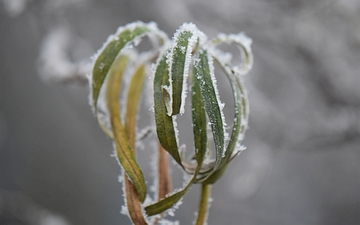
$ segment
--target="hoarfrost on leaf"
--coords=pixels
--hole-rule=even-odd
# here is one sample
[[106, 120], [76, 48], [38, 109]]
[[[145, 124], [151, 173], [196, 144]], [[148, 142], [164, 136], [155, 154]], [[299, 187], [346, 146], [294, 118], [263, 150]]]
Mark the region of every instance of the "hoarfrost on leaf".
[[[251, 48], [252, 40], [243, 33], [235, 34], [231, 34], [227, 35], [222, 33], [221, 32], [216, 39], [212, 41], [212, 44], [216, 46], [217, 45], [221, 43], [225, 43], [229, 44], [234, 43], [239, 47], [240, 52], [242, 61], [239, 66], [235, 66], [233, 67], [233, 71], [240, 75], [244, 75], [248, 73], [252, 68], [253, 64], [253, 56]], [[217, 58], [223, 62], [223, 63], [231, 65], [230, 61], [231, 59], [232, 58], [223, 54], [218, 54], [222, 57]], [[218, 50], [217, 53], [219, 52]]]

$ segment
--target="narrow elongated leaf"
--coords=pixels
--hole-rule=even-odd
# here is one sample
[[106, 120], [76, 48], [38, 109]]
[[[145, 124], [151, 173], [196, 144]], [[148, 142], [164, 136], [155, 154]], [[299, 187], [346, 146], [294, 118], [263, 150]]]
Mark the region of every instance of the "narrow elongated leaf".
[[229, 80], [233, 93], [235, 106], [234, 108], [235, 112], [232, 133], [228, 145], [226, 149], [225, 155], [221, 162], [217, 171], [216, 171], [202, 183], [211, 184], [217, 181], [222, 175], [225, 171], [227, 167], [228, 162], [238, 142], [240, 130], [241, 130], [242, 120], [245, 120], [244, 116], [244, 112], [245, 108], [243, 105], [243, 97], [245, 93], [243, 89], [235, 75], [231, 73], [229, 73], [231, 70], [226, 69], [226, 66], [221, 64], [217, 59], [218, 64], [222, 67], [224, 72]]
[[183, 85], [184, 81], [184, 71], [186, 74], [185, 67], [185, 63], [190, 63], [186, 61], [186, 56], [189, 40], [193, 35], [190, 31], [185, 31], [181, 33], [175, 40], [175, 45], [173, 48], [170, 63], [171, 63], [170, 68], [171, 68], [170, 75], [172, 83], [172, 110], [171, 115], [175, 115], [180, 113], [180, 110], [182, 102]]
[[[139, 98], [141, 94], [145, 73], [145, 64], [141, 64], [136, 70], [132, 78], [129, 89], [128, 94], [126, 111], [125, 122], [125, 128], [129, 143], [131, 147], [134, 151], [134, 156], [136, 155], [135, 148], [136, 117], [139, 103]], [[147, 224], [142, 212], [141, 203], [135, 187], [133, 183], [129, 180], [127, 175], [125, 173], [124, 178], [126, 194], [126, 202], [129, 214], [131, 219], [134, 224], [145, 225]]]
[[[240, 75], [247, 74], [251, 69], [253, 65], [253, 55], [251, 49], [252, 40], [243, 33], [238, 33], [240, 34], [228, 34], [230, 35], [223, 34], [219, 34], [218, 37], [211, 41], [211, 43], [215, 46], [224, 43], [230, 44], [233, 43], [237, 45], [239, 47], [242, 61], [239, 66], [236, 66], [231, 69], [237, 74], [235, 75]], [[230, 66], [230, 62], [226, 62], [229, 64]]]
[[206, 126], [207, 128], [206, 118], [206, 114], [203, 101], [201, 95], [200, 87], [197, 79], [193, 77], [192, 96], [192, 117], [194, 126], [193, 127], [194, 136], [195, 144], [195, 156], [197, 163], [197, 165], [193, 176], [186, 186], [182, 189], [161, 200], [154, 204], [150, 205], [145, 208], [146, 212], [149, 216], [153, 215], [158, 214], [170, 208], [180, 200], [184, 196], [191, 186], [195, 181], [198, 174], [201, 168], [204, 158], [207, 146], [207, 134]]
[[129, 87], [128, 94], [126, 111], [125, 124], [126, 131], [129, 141], [130, 142], [132, 147], [134, 148], [135, 140], [136, 122], [139, 99], [142, 91], [143, 83], [145, 75], [145, 66], [146, 65], [142, 64], [136, 70], [133, 76]]
[[192, 179], [185, 187], [185, 188], [153, 204], [145, 207], [146, 214], [149, 216], [155, 215], [161, 213], [170, 208], [175, 204], [183, 197], [190, 187], [192, 183]]
[[194, 137], [195, 157], [198, 165], [195, 171], [195, 177], [199, 173], [202, 164], [204, 160], [207, 148], [207, 124], [206, 113], [203, 99], [201, 93], [200, 85], [196, 77], [192, 75], [192, 113], [193, 129]]
[[119, 56], [116, 60], [111, 67], [108, 78], [107, 84], [106, 95], [107, 105], [110, 115], [110, 119], [114, 137], [114, 140], [116, 148], [117, 156], [125, 172], [135, 187], [139, 197], [140, 201], [144, 201], [146, 194], [146, 187], [143, 175], [138, 164], [137, 164], [134, 153], [132, 149], [124, 127], [121, 120], [120, 113], [120, 105], [118, 100], [121, 86], [122, 75], [126, 65], [127, 57], [123, 56]]
[[169, 66], [169, 72], [170, 70], [169, 79], [169, 101], [170, 102], [166, 103], [172, 107], [169, 107], [167, 112], [170, 117], [170, 115], [183, 114], [184, 112], [185, 100], [187, 92], [187, 79], [191, 62], [192, 53], [197, 43], [201, 37], [201, 32], [197, 29], [195, 25], [190, 23], [190, 24], [183, 24], [175, 34], [173, 40], [173, 45], [171, 48], [171, 50], [167, 56], [167, 62]]
[[222, 160], [225, 149], [224, 148], [225, 143], [224, 128], [224, 117], [222, 113], [220, 105], [221, 103], [219, 99], [218, 92], [216, 88], [216, 81], [213, 72], [212, 64], [209, 64], [209, 60], [212, 60], [206, 50], [201, 51], [198, 56], [198, 59], [195, 60], [194, 71], [194, 76], [198, 81], [202, 98], [203, 99], [206, 111], [211, 124], [215, 146], [215, 164], [213, 170], [213, 172], [217, 170]]
[[164, 56], [159, 62], [156, 69], [155, 73], [154, 82], [154, 105], [155, 117], [156, 129], [158, 137], [160, 143], [163, 147], [175, 160], [179, 165], [182, 165], [180, 156], [178, 150], [178, 144], [176, 138], [173, 121], [172, 117], [166, 114], [166, 108], [164, 98], [164, 90], [163, 86], [167, 84], [168, 80], [168, 68], [166, 63], [166, 59]]
[[141, 22], [137, 22], [118, 29], [117, 33], [109, 37], [107, 41], [99, 51], [95, 57], [92, 70], [91, 86], [92, 94], [93, 107], [96, 114], [97, 110], [97, 103], [100, 91], [104, 81], [114, 61], [121, 50], [125, 47], [133, 42], [137, 39], [147, 34], [154, 34], [159, 38], [159, 42], [164, 42], [166, 37], [162, 32], [158, 31], [154, 24], [146, 24]]

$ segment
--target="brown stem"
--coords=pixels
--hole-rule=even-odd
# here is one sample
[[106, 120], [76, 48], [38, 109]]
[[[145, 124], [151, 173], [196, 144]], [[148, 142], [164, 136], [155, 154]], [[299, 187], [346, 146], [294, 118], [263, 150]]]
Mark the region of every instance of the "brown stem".
[[170, 193], [172, 187], [171, 182], [169, 171], [169, 161], [167, 153], [165, 149], [159, 144], [159, 154], [158, 169], [159, 175], [158, 188], [158, 200], [165, 198], [166, 194]]
[[134, 186], [128, 178], [126, 174], [125, 173], [124, 177], [126, 196], [127, 206], [129, 214], [130, 217], [133, 223], [133, 224], [140, 225], [147, 225], [147, 223], [144, 218], [143, 215], [141, 207], [141, 203], [139, 199], [139, 197]]
[[[158, 163], [158, 201], [166, 197], [167, 194], [171, 192], [172, 187], [170, 175], [169, 170], [169, 159], [166, 150], [162, 147], [160, 143], [159, 142]], [[156, 225], [164, 214], [162, 213], [154, 222]]]

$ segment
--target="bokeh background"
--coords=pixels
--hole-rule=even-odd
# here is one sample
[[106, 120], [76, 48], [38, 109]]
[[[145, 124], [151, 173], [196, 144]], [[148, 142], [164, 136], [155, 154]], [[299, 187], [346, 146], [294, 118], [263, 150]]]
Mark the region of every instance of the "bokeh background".
[[[58, 82], [51, 72], [57, 71], [61, 75], [66, 75], [75, 63], [88, 59], [118, 27], [136, 20], [155, 21], [170, 37], [183, 22], [193, 22], [211, 38], [220, 32], [235, 33], [243, 31], [253, 39], [254, 67], [245, 79], [251, 103], [250, 126], [244, 142], [248, 149], [234, 160], [225, 175], [213, 188], [213, 201], [210, 209], [209, 224], [265, 224], [317, 224], [321, 225], [360, 224], [360, 15], [360, 0], [320, 0], [316, 1], [296, 0], [210, 0], [206, 1], [196, 0], [173, 1], [165, 0], [144, 1], [136, 0], [0, 0], [0, 224], [7, 225], [24, 224], [69, 225], [130, 224], [129, 218], [119, 213], [122, 203], [121, 185], [118, 181], [120, 170], [114, 158], [110, 156], [113, 152], [111, 141], [100, 130], [88, 104], [88, 86], [82, 82]], [[194, 186], [172, 220], [180, 220], [182, 224], [191, 224], [194, 218], [200, 186]], [[43, 60], [56, 62], [48, 70], [44, 69]], [[182, 174], [174, 171], [175, 180], [182, 180]]]

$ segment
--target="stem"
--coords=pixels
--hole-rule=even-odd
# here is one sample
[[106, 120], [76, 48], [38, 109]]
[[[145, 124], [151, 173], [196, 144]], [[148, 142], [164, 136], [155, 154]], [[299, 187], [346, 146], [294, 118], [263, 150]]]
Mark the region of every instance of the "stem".
[[197, 219], [196, 220], [196, 225], [201, 225], [205, 224], [207, 216], [207, 212], [208, 208], [209, 199], [211, 192], [211, 185], [209, 184], [202, 184], [201, 193], [201, 198], [199, 203]]
[[167, 153], [165, 149], [159, 143], [159, 152], [158, 171], [158, 180], [159, 178], [158, 185], [158, 201], [159, 201], [167, 196], [166, 195], [170, 193], [172, 188], [171, 180], [169, 170], [169, 161]]
[[[159, 150], [158, 157], [159, 155], [158, 164], [158, 201], [159, 201], [167, 196], [166, 195], [170, 193], [172, 188], [171, 180], [169, 170], [169, 161], [168, 156], [166, 150], [162, 147], [160, 143], [159, 144]], [[164, 215], [164, 213], [161, 213], [159, 217], [155, 219], [154, 224], [156, 225]]]

